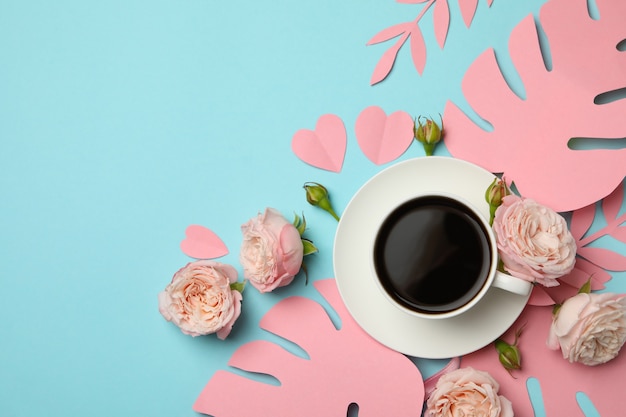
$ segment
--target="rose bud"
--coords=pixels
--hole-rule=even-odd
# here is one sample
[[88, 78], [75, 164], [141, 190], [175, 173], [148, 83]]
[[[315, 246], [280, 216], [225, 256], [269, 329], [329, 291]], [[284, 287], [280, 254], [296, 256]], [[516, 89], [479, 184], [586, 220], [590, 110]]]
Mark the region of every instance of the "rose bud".
[[339, 222], [339, 216], [335, 212], [331, 204], [329, 199], [329, 195], [327, 189], [322, 185], [318, 183], [312, 182], [308, 182], [304, 184], [304, 188], [306, 191], [306, 198], [309, 203], [314, 206], [321, 208], [329, 213]]
[[522, 332], [522, 327], [516, 333], [514, 343], [510, 344], [501, 339], [497, 339], [494, 344], [495, 348], [499, 355], [499, 361], [510, 374], [512, 370], [521, 370], [521, 354], [518, 346], [519, 338]]
[[503, 198], [511, 194], [510, 190], [503, 179], [495, 178], [487, 189], [485, 193], [485, 199], [489, 205], [490, 209], [490, 225], [492, 225], [496, 210], [502, 203]]
[[414, 126], [414, 136], [416, 140], [423, 144], [424, 149], [427, 156], [432, 156], [436, 144], [441, 140], [443, 132], [443, 121], [441, 121], [441, 129], [438, 124], [431, 119], [425, 118], [425, 123], [423, 126], [421, 121], [422, 115], [417, 120], [417, 126]]

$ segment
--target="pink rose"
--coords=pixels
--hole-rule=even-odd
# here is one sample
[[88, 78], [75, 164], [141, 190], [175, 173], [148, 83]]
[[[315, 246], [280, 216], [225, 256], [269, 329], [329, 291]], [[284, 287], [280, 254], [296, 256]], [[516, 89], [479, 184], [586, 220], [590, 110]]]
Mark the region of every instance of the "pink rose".
[[440, 377], [433, 392], [428, 399], [426, 405], [425, 417], [453, 417], [474, 416], [497, 417], [510, 417], [514, 416], [511, 402], [505, 397], [498, 395], [499, 385], [487, 372], [478, 371], [470, 367], [466, 367], [449, 372]]
[[231, 283], [237, 282], [237, 272], [232, 266], [209, 260], [203, 260], [189, 263], [174, 274], [172, 281], [158, 296], [160, 312], [167, 321], [171, 321], [179, 327], [183, 333], [194, 336], [216, 333], [218, 338], [223, 340], [228, 336], [234, 323], [240, 315], [242, 295], [239, 291], [231, 289]]
[[610, 293], [580, 293], [565, 301], [556, 314], [551, 326], [547, 343], [549, 348], [556, 350], [560, 347], [563, 357], [572, 363], [577, 362], [592, 366], [604, 363], [616, 357], [626, 340], [626, 298], [622, 295], [618, 295]]
[[300, 234], [295, 226], [284, 218], [277, 210], [268, 207], [264, 212], [241, 226], [243, 241], [240, 254], [240, 261], [244, 270], [244, 275], [255, 288], [262, 292], [270, 292], [278, 287], [288, 285], [299, 271], [303, 260], [303, 246]]
[[569, 273], [575, 265], [576, 243], [567, 226], [565, 219], [556, 212], [529, 199], [523, 199], [514, 195], [510, 195], [503, 198], [502, 204], [496, 210], [493, 226], [496, 235], [498, 250], [506, 271], [516, 277], [532, 282], [537, 282], [547, 287], [559, 285], [556, 279]]

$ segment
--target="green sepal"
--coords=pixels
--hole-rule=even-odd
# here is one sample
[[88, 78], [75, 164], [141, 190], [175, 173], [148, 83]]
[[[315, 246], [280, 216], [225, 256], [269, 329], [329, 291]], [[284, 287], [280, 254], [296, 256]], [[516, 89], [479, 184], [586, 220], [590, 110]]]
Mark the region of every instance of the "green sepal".
[[552, 313], [555, 317], [557, 315], [562, 306], [562, 304], [555, 304], [552, 311]]
[[314, 245], [312, 241], [303, 238], [302, 241], [304, 251], [303, 252], [303, 256], [306, 256], [312, 254], [319, 252], [318, 251], [317, 247]]
[[305, 263], [303, 262], [302, 261], [301, 268], [305, 275], [305, 285], [308, 285], [308, 270]]
[[422, 143], [425, 153], [426, 156], [432, 156], [434, 155], [434, 151], [436, 144], [437, 143]]
[[298, 214], [294, 213], [294, 220], [292, 224], [295, 226], [298, 231], [301, 237], [303, 235], [306, 229], [306, 220], [304, 214], [303, 214], [301, 218]]
[[231, 290], [237, 291], [241, 293], [243, 293], [244, 289], [245, 289], [246, 281], [241, 281], [243, 282], [238, 281], [234, 283], [231, 283], [230, 286]]
[[592, 274], [589, 278], [581, 288], [579, 289], [578, 294], [586, 293], [587, 294], [591, 293], [591, 286]]
[[294, 211], [294, 219], [292, 223], [294, 227], [298, 228], [301, 222], [301, 220], [300, 216], [296, 213]]

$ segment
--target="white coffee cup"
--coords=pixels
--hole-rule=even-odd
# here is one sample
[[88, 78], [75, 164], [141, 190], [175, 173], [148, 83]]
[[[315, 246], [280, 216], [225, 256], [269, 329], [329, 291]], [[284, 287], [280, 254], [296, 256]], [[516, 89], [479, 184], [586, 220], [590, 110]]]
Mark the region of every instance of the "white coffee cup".
[[427, 319], [439, 319], [457, 316], [473, 308], [493, 286], [526, 298], [533, 287], [531, 283], [498, 271], [498, 255], [495, 235], [487, 220], [476, 208], [459, 196], [450, 193], [429, 192], [413, 196], [395, 207], [382, 219], [378, 219], [380, 226], [371, 244], [371, 266], [375, 280], [381, 291], [393, 305], [410, 314]]

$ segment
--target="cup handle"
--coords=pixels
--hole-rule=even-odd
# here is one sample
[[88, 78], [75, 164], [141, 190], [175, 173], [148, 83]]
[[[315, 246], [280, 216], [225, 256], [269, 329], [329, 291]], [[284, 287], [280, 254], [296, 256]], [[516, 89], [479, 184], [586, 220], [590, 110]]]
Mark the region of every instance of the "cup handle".
[[492, 285], [498, 288], [520, 295], [524, 296], [528, 296], [532, 288], [532, 283], [516, 277], [497, 271]]

